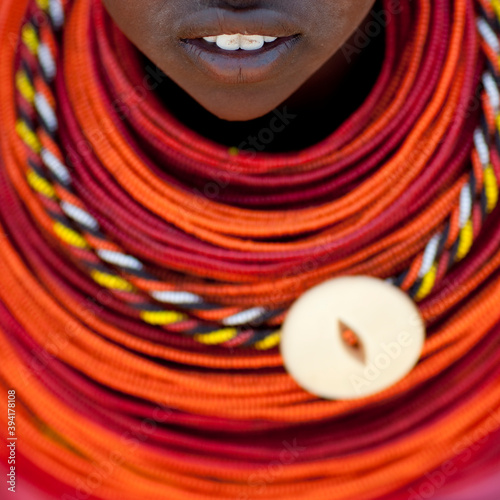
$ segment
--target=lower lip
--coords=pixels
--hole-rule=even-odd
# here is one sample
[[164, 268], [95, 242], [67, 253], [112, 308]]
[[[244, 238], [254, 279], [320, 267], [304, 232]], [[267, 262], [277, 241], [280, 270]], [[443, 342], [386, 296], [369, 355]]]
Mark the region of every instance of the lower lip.
[[279, 38], [273, 42], [265, 44], [261, 49], [250, 51], [243, 50], [229, 51], [221, 49], [214, 43], [209, 43], [202, 39], [181, 40], [181, 44], [187, 54], [195, 65], [213, 79], [223, 83], [235, 84], [248, 83], [255, 83], [271, 78], [284, 67], [292, 55], [300, 39], [298, 35]]

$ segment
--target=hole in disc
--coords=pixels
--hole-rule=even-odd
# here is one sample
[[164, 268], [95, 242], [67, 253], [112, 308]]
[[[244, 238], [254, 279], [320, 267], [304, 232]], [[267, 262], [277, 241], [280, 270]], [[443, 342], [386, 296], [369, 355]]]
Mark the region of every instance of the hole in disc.
[[341, 337], [343, 344], [348, 352], [356, 359], [363, 364], [366, 364], [366, 355], [365, 351], [364, 346], [359, 335], [357, 335], [355, 331], [344, 322], [341, 320], [339, 320], [339, 329]]

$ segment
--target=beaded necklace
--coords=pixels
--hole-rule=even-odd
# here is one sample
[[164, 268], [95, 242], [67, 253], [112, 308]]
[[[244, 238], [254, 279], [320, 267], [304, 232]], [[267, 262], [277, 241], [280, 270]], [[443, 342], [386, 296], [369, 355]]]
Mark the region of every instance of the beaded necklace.
[[[453, 443], [480, 428], [499, 407], [500, 391], [493, 383], [498, 359], [500, 228], [493, 213], [498, 204], [500, 75], [499, 8], [495, 0], [401, 0], [401, 13], [386, 28], [386, 54], [380, 76], [365, 103], [324, 141], [300, 152], [250, 154], [213, 143], [189, 130], [169, 114], [153, 91], [156, 73], [145, 74], [136, 50], [115, 27], [98, 0], [8, 0], [0, 10], [0, 39], [20, 41], [5, 47], [1, 70], [0, 228], [5, 236], [0, 247], [0, 347], [7, 355], [1, 378], [12, 386], [12, 372], [27, 379], [24, 394], [37, 400], [35, 420], [27, 405], [20, 418], [31, 430], [26, 448], [39, 466], [50, 440], [53, 468], [67, 485], [86, 475], [108, 447], [123, 448], [116, 430], [132, 427], [156, 409], [152, 401], [169, 407], [168, 420], [183, 430], [160, 429], [152, 441], [174, 446], [167, 451], [140, 445], [140, 454], [125, 459], [134, 470], [107, 477], [98, 492], [104, 498], [231, 498], [250, 489], [247, 474], [276, 455], [276, 447], [265, 438], [267, 432], [296, 432], [298, 423], [304, 425], [305, 450], [258, 498], [332, 498], [373, 498], [396, 490], [453, 455]], [[429, 334], [421, 362], [406, 379], [380, 395], [353, 402], [321, 401], [299, 389], [283, 371], [279, 354], [280, 326], [292, 302], [309, 288], [335, 275], [373, 275], [398, 286], [417, 302]], [[403, 419], [380, 434], [361, 413], [382, 416], [381, 407]], [[257, 436], [257, 448], [245, 440], [219, 443], [211, 432], [240, 432], [246, 429]], [[351, 415], [360, 417], [360, 427], [346, 433], [334, 427]], [[207, 434], [194, 444], [187, 432], [198, 421]], [[201, 443], [214, 452], [215, 458], [189, 455]], [[47, 351], [47, 367], [34, 371], [29, 352], [40, 360]], [[427, 383], [432, 377], [452, 388], [445, 395]], [[329, 443], [318, 445], [317, 422], [330, 437]], [[55, 406], [64, 417], [57, 425], [45, 407]], [[107, 401], [93, 418], [87, 413], [104, 395]], [[417, 406], [420, 397], [432, 402], [424, 409]], [[415, 413], [406, 418], [400, 402]], [[226, 459], [238, 455], [241, 467]], [[385, 485], [387, 474], [398, 479]], [[389, 451], [399, 460], [387, 462]], [[439, 437], [441, 447], [431, 445]]]

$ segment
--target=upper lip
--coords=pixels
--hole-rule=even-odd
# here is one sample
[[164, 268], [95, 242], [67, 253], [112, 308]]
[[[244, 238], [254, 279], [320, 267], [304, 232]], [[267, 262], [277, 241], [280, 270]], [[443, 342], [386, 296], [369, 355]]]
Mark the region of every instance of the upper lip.
[[258, 35], [278, 37], [285, 37], [297, 35], [301, 32], [290, 16], [273, 10], [263, 8], [242, 11], [238, 10], [234, 11], [217, 8], [209, 8], [190, 14], [181, 21], [178, 26], [178, 38], [186, 40], [226, 34], [238, 34]]

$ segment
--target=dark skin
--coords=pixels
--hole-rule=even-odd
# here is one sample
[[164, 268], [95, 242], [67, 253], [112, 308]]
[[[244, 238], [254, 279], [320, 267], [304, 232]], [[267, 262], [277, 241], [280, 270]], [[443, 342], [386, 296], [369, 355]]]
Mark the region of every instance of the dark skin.
[[[360, 105], [373, 85], [383, 58], [383, 35], [375, 36], [362, 50], [355, 36], [372, 20], [370, 11], [376, 0], [314, 0], [314, 10], [303, 0], [150, 0], [146, 10], [143, 4], [129, 0], [102, 0], [108, 11], [123, 32], [143, 52], [145, 64], [155, 64], [168, 75], [158, 90], [169, 110], [188, 126], [208, 138], [229, 146], [237, 146], [269, 125], [274, 109], [285, 110], [292, 117], [290, 124], [274, 137], [272, 143], [253, 148], [269, 152], [301, 149], [319, 141], [328, 135]], [[201, 51], [201, 58], [194, 44], [206, 45], [202, 37], [225, 33], [257, 34], [278, 37], [276, 44], [283, 40], [283, 54], [270, 66], [264, 57], [254, 57], [259, 52], [227, 52], [215, 47], [219, 54]], [[210, 62], [212, 56], [232, 63], [229, 70], [221, 63], [214, 69], [197, 63], [205, 56]], [[287, 19], [300, 20], [296, 23], [267, 23], [265, 16], [272, 10]], [[220, 31], [209, 20], [209, 13], [217, 13]], [[254, 13], [263, 16], [262, 27], [252, 17]]]

